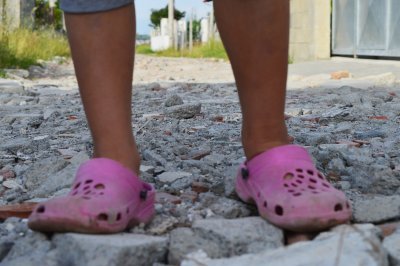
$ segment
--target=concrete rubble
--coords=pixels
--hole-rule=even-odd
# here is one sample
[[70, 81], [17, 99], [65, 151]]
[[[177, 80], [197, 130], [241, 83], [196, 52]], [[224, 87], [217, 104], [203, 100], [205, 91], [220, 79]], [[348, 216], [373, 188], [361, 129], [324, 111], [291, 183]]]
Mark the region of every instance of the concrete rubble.
[[[339, 226], [303, 242], [287, 245], [284, 232], [258, 217], [255, 207], [241, 202], [235, 194], [233, 183], [238, 167], [244, 160], [240, 137], [241, 117], [237, 94], [229, 64], [213, 60], [156, 58], [138, 55], [133, 98], [133, 127], [142, 156], [141, 177], [157, 187], [156, 217], [150, 224], [137, 226], [122, 234], [103, 236], [96, 235], [62, 234], [46, 235], [28, 230], [26, 219], [10, 218], [0, 223], [0, 265], [180, 265], [266, 265], [313, 265], [400, 265], [400, 228], [384, 234], [379, 224], [397, 222], [400, 218], [400, 89], [399, 76], [392, 73], [376, 73], [365, 76], [346, 71], [335, 74], [317, 72], [313, 74], [290, 75], [287, 99], [287, 124], [294, 143], [305, 146], [313, 156], [318, 167], [335, 186], [346, 193], [354, 211], [351, 225]], [[90, 158], [93, 148], [71, 63], [62, 64], [49, 62], [25, 71], [7, 70], [8, 79], [0, 79], [0, 205], [42, 201], [52, 197], [67, 194], [79, 164]]]

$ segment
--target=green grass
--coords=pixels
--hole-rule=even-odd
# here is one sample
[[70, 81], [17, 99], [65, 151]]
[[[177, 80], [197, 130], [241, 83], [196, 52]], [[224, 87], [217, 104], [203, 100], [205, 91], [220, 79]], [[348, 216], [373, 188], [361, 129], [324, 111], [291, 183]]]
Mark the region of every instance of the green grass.
[[177, 51], [173, 49], [169, 49], [164, 51], [153, 52], [150, 47], [150, 45], [140, 45], [136, 47], [136, 52], [139, 54], [144, 54], [165, 57], [178, 57], [201, 58], [211, 58], [224, 59], [228, 59], [228, 57], [222, 42], [218, 41], [211, 41], [206, 44], [202, 45], [198, 44], [194, 46], [192, 52], [188, 49], [180, 50], [182, 51]]
[[49, 60], [56, 56], [64, 56], [68, 57], [70, 54], [68, 44], [65, 36], [50, 29], [34, 30], [21, 28], [10, 32], [5, 32], [0, 29], [0, 69], [5, 68], [21, 68], [25, 69], [32, 65], [37, 64], [38, 59], [45, 60]]
[[0, 78], [5, 78], [6, 76], [6, 74], [4, 70], [0, 69]]
[[136, 53], [141, 54], [154, 54], [154, 53], [151, 49], [150, 45], [146, 44], [142, 44], [144, 45], [138, 45], [136, 48]]

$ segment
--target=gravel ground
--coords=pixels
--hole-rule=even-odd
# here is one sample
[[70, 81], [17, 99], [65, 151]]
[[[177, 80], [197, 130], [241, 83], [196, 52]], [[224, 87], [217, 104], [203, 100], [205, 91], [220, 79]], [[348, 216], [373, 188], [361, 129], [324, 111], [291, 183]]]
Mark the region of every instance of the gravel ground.
[[[9, 218], [0, 224], [0, 265], [166, 265], [223, 265], [265, 265], [265, 260], [274, 265], [400, 265], [400, 229], [397, 223], [400, 219], [400, 83], [396, 76], [390, 73], [354, 78], [332, 79], [331, 73], [315, 73], [307, 76], [289, 75], [286, 115], [289, 132], [296, 144], [305, 145], [315, 159], [317, 166], [335, 186], [347, 193], [354, 211], [352, 222], [356, 225], [343, 225], [305, 241], [289, 245], [287, 234], [257, 217], [257, 210], [239, 201], [233, 190], [233, 180], [237, 167], [244, 158], [240, 140], [240, 127], [241, 115], [235, 86], [229, 63], [215, 60], [173, 59], [137, 56], [133, 103], [133, 126], [143, 159], [140, 176], [154, 184], [159, 192], [156, 206], [157, 216], [150, 225], [137, 227], [126, 233], [112, 236], [90, 236], [75, 234], [44, 235], [27, 230], [25, 219]], [[30, 201], [39, 202], [48, 198], [67, 193], [77, 167], [92, 154], [92, 145], [71, 64], [58, 58], [26, 71], [8, 70], [9, 79], [0, 81], [0, 204], [5, 205]], [[321, 256], [312, 256], [317, 248]]]

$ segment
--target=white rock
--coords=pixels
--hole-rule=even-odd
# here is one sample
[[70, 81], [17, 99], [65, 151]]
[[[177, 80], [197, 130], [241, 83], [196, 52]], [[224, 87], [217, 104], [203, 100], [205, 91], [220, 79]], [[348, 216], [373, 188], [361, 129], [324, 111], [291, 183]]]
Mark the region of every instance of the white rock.
[[356, 198], [353, 203], [353, 213], [354, 221], [360, 223], [376, 223], [394, 219], [400, 218], [400, 195], [395, 195], [393, 196], [375, 196], [368, 198]]
[[15, 80], [0, 79], [0, 92], [5, 93], [22, 93], [24, 92], [23, 87], [20, 82], [14, 81]]
[[179, 179], [184, 178], [191, 177], [192, 175], [191, 173], [185, 172], [165, 172], [157, 176], [157, 179], [160, 183], [165, 184], [170, 184]]
[[144, 173], [153, 174], [155, 169], [156, 168], [152, 166], [142, 165], [140, 167], [140, 172]]
[[21, 187], [15, 180], [7, 180], [3, 182], [2, 185], [7, 188], [10, 189], [15, 189]]
[[385, 247], [389, 254], [390, 265], [395, 266], [400, 266], [400, 229], [396, 229], [398, 230], [393, 234], [385, 238], [383, 243], [384, 249]]
[[108, 266], [111, 265], [118, 265], [123, 266], [127, 265], [144, 266], [151, 265], [156, 262], [163, 262], [167, 252], [167, 247], [168, 243], [166, 238], [134, 234], [96, 235], [88, 235], [67, 233], [69, 234], [58, 234], [53, 237], [53, 242], [58, 250], [58, 254], [63, 258], [64, 265]]
[[178, 228], [170, 233], [169, 263], [177, 265], [184, 259], [187, 254], [197, 251], [201, 249], [212, 258], [219, 258], [235, 256], [250, 253], [256, 253], [267, 250], [272, 250], [283, 246], [284, 239], [282, 231], [259, 217], [248, 217], [237, 219], [216, 219], [198, 220], [192, 225], [192, 229], [186, 228]]
[[188, 258], [181, 264], [187, 266], [240, 266], [247, 265], [256, 266], [305, 266], [303, 265], [312, 266], [347, 266], [352, 265], [375, 266], [388, 266], [388, 261], [387, 254], [375, 233], [373, 233], [374, 229], [374, 225], [363, 225], [354, 227], [346, 225], [342, 225], [329, 232], [323, 233], [317, 237], [314, 241], [305, 242], [301, 242], [271, 251], [264, 252], [225, 259], [218, 259], [214, 260], [197, 258], [196, 260]]

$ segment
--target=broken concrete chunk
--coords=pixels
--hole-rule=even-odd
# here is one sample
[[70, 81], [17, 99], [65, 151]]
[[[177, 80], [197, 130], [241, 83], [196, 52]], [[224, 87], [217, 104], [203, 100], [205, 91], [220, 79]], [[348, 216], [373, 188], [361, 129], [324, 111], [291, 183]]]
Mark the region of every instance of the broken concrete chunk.
[[379, 196], [365, 197], [355, 198], [353, 204], [353, 213], [354, 221], [358, 223], [378, 223], [394, 219], [400, 219], [400, 195], [395, 195], [393, 196]]
[[177, 265], [184, 259], [187, 254], [199, 250], [203, 250], [210, 258], [218, 258], [235, 256], [248, 253], [256, 253], [262, 251], [275, 249], [283, 246], [283, 232], [279, 229], [259, 217], [249, 217], [237, 219], [216, 219], [198, 220], [193, 224], [192, 229], [184, 228], [179, 228], [172, 231], [170, 237], [169, 263]]
[[107, 266], [111, 265], [122, 266], [129, 265], [142, 266], [151, 265], [156, 262], [163, 262], [167, 252], [167, 247], [168, 243], [166, 238], [160, 237], [123, 233], [112, 235], [88, 235], [67, 233], [69, 234], [58, 234], [53, 237], [53, 242], [56, 247], [61, 260], [63, 261], [63, 265], [67, 265]]
[[[301, 242], [285, 247], [280, 248], [270, 251], [265, 251], [255, 254], [250, 254], [224, 259], [219, 259], [213, 260], [203, 255], [193, 258], [193, 254], [181, 264], [184, 266], [241, 266], [245, 265], [260, 266], [268, 265], [275, 266], [301, 266], [305, 265], [309, 266], [332, 265], [346, 266], [348, 265], [383, 266], [389, 266], [386, 252], [380, 244], [379, 238], [374, 234], [364, 230], [363, 226], [355, 228], [347, 225], [343, 225], [330, 232], [323, 233], [313, 241]], [[373, 225], [366, 225], [369, 227]]]

